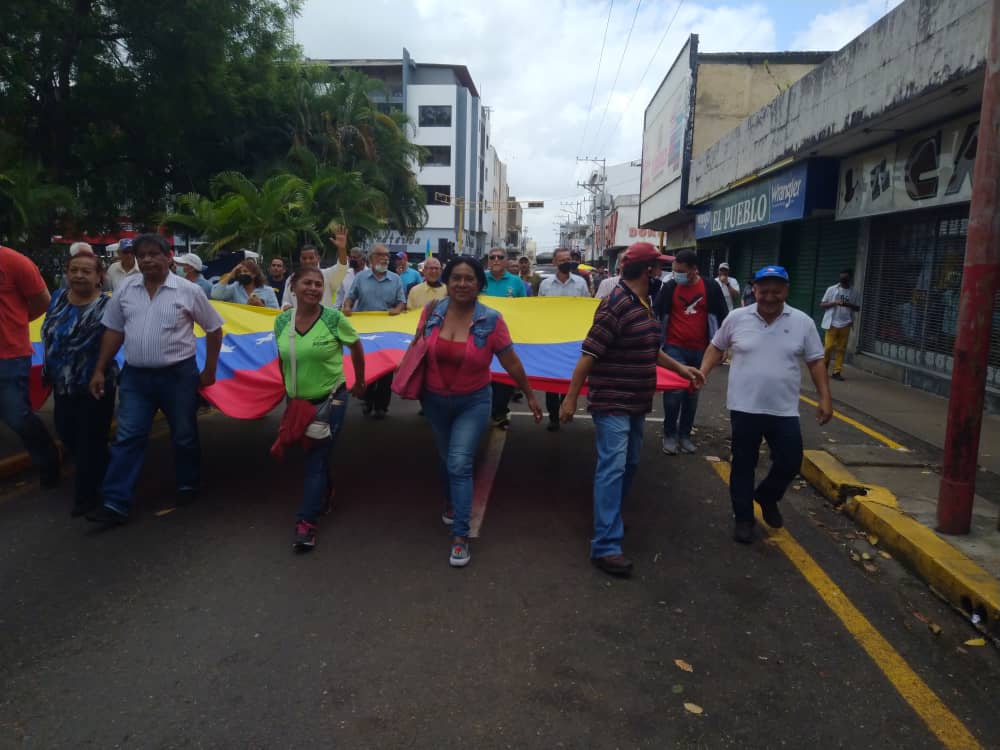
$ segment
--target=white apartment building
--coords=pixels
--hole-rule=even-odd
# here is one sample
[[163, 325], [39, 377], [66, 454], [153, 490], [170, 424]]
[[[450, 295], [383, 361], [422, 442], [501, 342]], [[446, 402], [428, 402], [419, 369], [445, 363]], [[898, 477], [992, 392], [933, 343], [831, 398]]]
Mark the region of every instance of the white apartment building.
[[491, 209], [495, 204], [507, 199], [506, 170], [490, 143], [490, 110], [484, 105], [468, 70], [464, 65], [416, 63], [405, 48], [401, 59], [321, 60], [332, 67], [350, 67], [387, 83], [388, 93], [379, 108], [403, 110], [411, 119], [411, 140], [430, 151], [430, 158], [416, 176], [425, 192], [428, 216], [427, 225], [410, 237], [391, 232], [381, 239], [393, 250], [404, 250], [415, 259], [422, 259], [429, 248], [437, 256], [459, 251], [480, 256], [493, 244], [501, 244], [506, 231], [506, 214]]

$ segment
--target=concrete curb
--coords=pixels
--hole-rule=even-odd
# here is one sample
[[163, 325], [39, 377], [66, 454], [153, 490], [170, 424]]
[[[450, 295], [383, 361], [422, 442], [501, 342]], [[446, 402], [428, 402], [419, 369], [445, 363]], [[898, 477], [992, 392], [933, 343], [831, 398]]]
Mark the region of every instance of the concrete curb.
[[933, 589], [954, 606], [970, 616], [979, 615], [981, 628], [994, 637], [1000, 637], [1000, 581], [941, 538], [932, 530], [900, 511], [895, 495], [887, 488], [862, 482], [853, 476], [847, 468], [826, 451], [806, 450], [800, 472], [814, 487], [836, 505], [841, 506], [863, 528], [879, 537], [879, 543], [926, 581]]

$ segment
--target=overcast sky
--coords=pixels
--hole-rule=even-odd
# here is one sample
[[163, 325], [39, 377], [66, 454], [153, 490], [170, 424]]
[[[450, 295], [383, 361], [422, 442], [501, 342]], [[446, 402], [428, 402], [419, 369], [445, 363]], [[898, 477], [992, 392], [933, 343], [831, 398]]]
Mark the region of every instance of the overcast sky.
[[[640, 158], [643, 110], [690, 33], [699, 33], [701, 51], [757, 51], [839, 49], [897, 4], [899, 0], [766, 0], [742, 3], [682, 0], [491, 0], [368, 0], [361, 2], [307, 0], [295, 27], [297, 40], [307, 56], [317, 58], [399, 58], [404, 45], [417, 62], [466, 64], [486, 105], [493, 108], [492, 141], [507, 166], [511, 193], [521, 199], [545, 199], [546, 210], [525, 212], [525, 226], [542, 251], [558, 242], [559, 202], [580, 198], [575, 183], [587, 173], [587, 165], [577, 165], [576, 156], [602, 156], [611, 164]], [[607, 23], [607, 40], [598, 75], [601, 41]]]

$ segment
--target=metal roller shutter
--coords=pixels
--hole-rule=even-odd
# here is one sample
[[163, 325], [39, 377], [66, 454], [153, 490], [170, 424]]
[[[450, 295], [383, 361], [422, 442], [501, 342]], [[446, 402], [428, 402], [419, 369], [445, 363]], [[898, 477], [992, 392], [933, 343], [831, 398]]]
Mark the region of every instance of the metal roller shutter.
[[853, 270], [856, 264], [860, 226], [860, 221], [846, 221], [840, 222], [828, 220], [817, 223], [818, 235], [818, 248], [815, 272], [815, 283], [810, 307], [801, 308], [810, 313], [819, 327], [824, 312], [819, 306], [823, 294], [828, 287], [838, 282], [840, 271], [847, 269]]
[[[968, 220], [966, 207], [957, 209], [897, 215], [874, 221], [865, 283], [861, 325], [861, 348], [866, 353], [947, 377], [951, 374]], [[1000, 391], [1000, 298], [999, 294], [994, 301], [987, 386]]]
[[810, 315], [814, 314], [811, 308], [815, 295], [817, 258], [819, 239], [819, 222], [813, 221], [786, 224], [782, 231], [780, 261], [789, 273], [790, 285], [788, 304]]

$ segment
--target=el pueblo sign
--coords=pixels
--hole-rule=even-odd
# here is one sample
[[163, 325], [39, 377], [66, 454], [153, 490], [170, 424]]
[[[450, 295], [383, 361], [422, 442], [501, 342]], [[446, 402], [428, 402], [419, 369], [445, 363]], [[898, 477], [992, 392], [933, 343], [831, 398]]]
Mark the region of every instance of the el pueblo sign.
[[837, 203], [837, 219], [845, 219], [966, 202], [971, 199], [971, 184], [978, 140], [979, 115], [971, 115], [945, 124], [917, 135], [864, 153], [843, 161], [840, 170]]
[[806, 212], [806, 195], [808, 164], [803, 163], [757, 183], [734, 190], [714, 200], [708, 205], [698, 211], [695, 224], [695, 236], [699, 239], [804, 217]]

